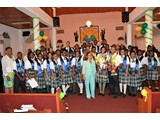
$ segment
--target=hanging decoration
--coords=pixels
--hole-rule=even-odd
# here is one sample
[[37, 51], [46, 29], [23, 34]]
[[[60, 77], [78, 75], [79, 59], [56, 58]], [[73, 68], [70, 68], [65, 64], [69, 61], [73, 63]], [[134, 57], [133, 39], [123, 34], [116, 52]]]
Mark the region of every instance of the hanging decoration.
[[142, 28], [147, 28], [148, 26], [148, 24], [147, 23], [143, 23], [142, 26]]
[[145, 35], [147, 31], [146, 30], [148, 26], [148, 24], [147, 23], [143, 23], [142, 25], [141, 34], [144, 35]]
[[137, 26], [135, 29], [136, 32], [140, 32], [142, 29], [142, 27], [141, 26]]
[[146, 34], [146, 30], [144, 29], [142, 29], [141, 32], [142, 35]]
[[40, 31], [39, 33], [38, 40], [41, 41], [42, 40], [47, 41], [48, 40], [48, 36], [44, 35], [44, 31]]

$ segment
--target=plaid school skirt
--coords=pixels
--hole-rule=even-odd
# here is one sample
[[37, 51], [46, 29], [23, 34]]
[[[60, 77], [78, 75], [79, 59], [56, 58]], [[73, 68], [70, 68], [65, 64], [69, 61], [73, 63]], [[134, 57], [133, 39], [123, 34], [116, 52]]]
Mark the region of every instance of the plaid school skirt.
[[60, 77], [56, 77], [56, 81], [53, 80], [53, 79], [49, 82], [52, 82], [50, 84], [52, 88], [56, 88], [61, 86], [60, 80], [61, 81]]
[[145, 75], [144, 77], [143, 73], [144, 75], [144, 69], [142, 67], [140, 70], [141, 77], [141, 81], [143, 81], [141, 82], [146, 81], [147, 76]]
[[4, 85], [5, 88], [12, 88], [14, 85], [14, 73], [8, 73], [9, 78], [10, 76], [10, 81], [8, 81], [5, 75], [3, 75]]
[[147, 80], [158, 80], [158, 70], [148, 70], [147, 68]]
[[125, 73], [119, 70], [119, 82], [124, 83], [125, 83], [129, 82], [128, 75], [126, 78], [124, 75]]
[[36, 80], [39, 86], [36, 88], [41, 89], [42, 89], [46, 87], [46, 83], [45, 78], [44, 76], [37, 76]]
[[[34, 70], [30, 69], [28, 69], [28, 72], [31, 78], [34, 78]], [[26, 87], [29, 87], [30, 86], [28, 82], [29, 79], [27, 75], [26, 76]]]
[[74, 77], [73, 82], [77, 83], [81, 83], [85, 81], [81, 78], [81, 73], [76, 73], [78, 74], [75, 73]]
[[98, 71], [97, 75], [97, 79], [96, 82], [101, 83], [109, 83], [108, 71], [104, 71], [105, 73], [102, 72], [102, 71]]
[[133, 87], [138, 87], [142, 85], [141, 76], [135, 76], [135, 74], [132, 74], [132, 76], [129, 76], [127, 77], [128, 79], [127, 85]]
[[71, 76], [72, 75], [66, 74], [63, 73], [64, 79], [61, 79], [61, 85], [68, 84], [74, 83], [73, 82], [73, 80]]

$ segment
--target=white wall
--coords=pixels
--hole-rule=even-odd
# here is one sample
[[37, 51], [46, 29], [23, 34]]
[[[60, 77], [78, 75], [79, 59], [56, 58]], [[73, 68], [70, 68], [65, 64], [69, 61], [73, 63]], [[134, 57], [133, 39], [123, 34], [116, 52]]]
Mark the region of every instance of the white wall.
[[[13, 51], [13, 55], [16, 56], [16, 53], [19, 51], [23, 52], [23, 46], [24, 44], [23, 43], [21, 31], [11, 27], [1, 24], [0, 25], [0, 34], [3, 34], [3, 32], [7, 32], [10, 36], [11, 40], [10, 41], [10, 45], [8, 42], [8, 46], [9, 44], [11, 48], [12, 46]], [[1, 45], [0, 47], [2, 47]]]
[[[122, 19], [121, 12], [107, 12], [105, 13], [99, 13], [81, 14], [76, 14], [62, 15], [58, 16], [60, 17], [60, 28], [57, 29], [62, 29], [64, 30], [64, 34], [57, 34], [56, 39], [59, 40], [59, 39], [63, 40], [64, 46], [66, 43], [66, 41], [70, 41], [72, 47], [76, 44], [81, 44], [79, 39], [77, 43], [75, 43], [74, 34], [75, 31], [78, 31], [79, 36], [80, 35], [79, 31], [79, 27], [87, 25], [86, 24], [87, 19], [92, 21], [92, 25], [98, 25], [99, 27], [99, 36], [102, 28], [103, 30], [105, 27], [105, 33], [106, 31], [105, 37], [108, 42], [108, 44], [120, 44], [125, 42], [123, 41], [118, 41], [119, 36], [120, 37], [124, 37], [126, 30], [126, 24], [122, 22], [121, 17]], [[124, 30], [115, 30], [116, 26], [124, 26]], [[99, 39], [101, 40], [101, 36]]]

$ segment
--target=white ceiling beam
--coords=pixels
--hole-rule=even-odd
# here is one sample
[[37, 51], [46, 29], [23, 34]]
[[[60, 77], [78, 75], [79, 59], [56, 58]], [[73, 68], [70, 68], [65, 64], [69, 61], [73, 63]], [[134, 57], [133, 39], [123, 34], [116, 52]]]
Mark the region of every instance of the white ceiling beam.
[[157, 7], [136, 7], [129, 15], [129, 23], [128, 21], [129, 24], [134, 22], [138, 20], [145, 15], [145, 11], [148, 9], [154, 9]]
[[[131, 23], [134, 24], [143, 24], [145, 22], [133, 22], [135, 23]], [[160, 21], [154, 21], [151, 23], [155, 24], [159, 24], [160, 22]]]
[[21, 11], [27, 15], [31, 17], [37, 17], [41, 20], [39, 21], [49, 27], [53, 27], [53, 21], [52, 17], [51, 17], [45, 12], [40, 8], [38, 7], [16, 7], [17, 9]]

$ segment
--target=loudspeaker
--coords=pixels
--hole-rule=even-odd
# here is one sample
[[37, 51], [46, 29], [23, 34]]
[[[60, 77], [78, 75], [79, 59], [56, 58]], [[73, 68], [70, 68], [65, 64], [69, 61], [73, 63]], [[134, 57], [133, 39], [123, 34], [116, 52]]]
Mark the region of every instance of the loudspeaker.
[[29, 36], [30, 35], [30, 31], [23, 31], [22, 36]]
[[129, 22], [129, 12], [122, 12], [122, 22]]
[[158, 26], [157, 27], [160, 29], [160, 23], [156, 25]]
[[59, 17], [53, 17], [53, 26], [56, 27], [60, 27], [60, 24]]

